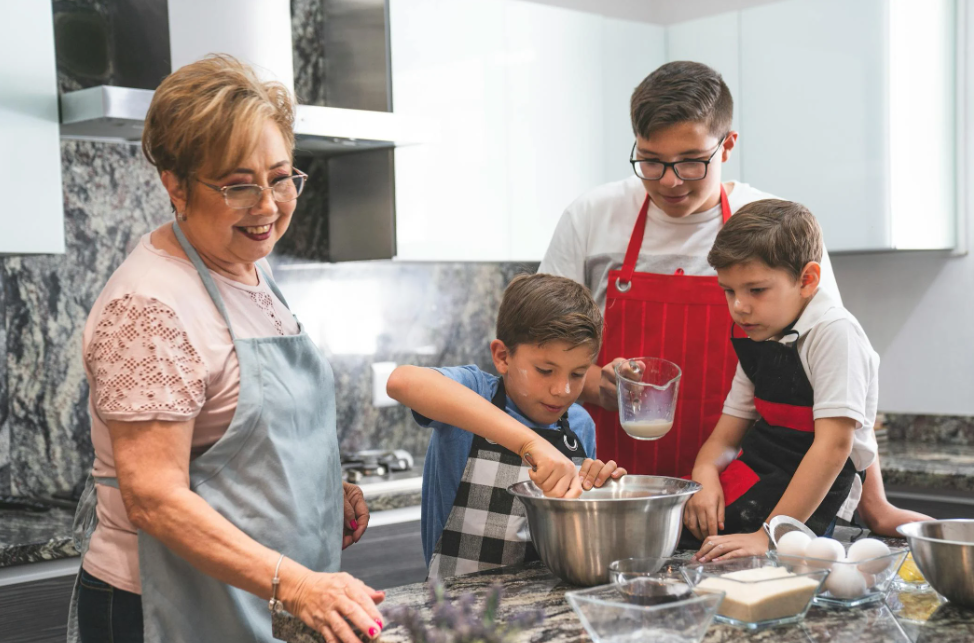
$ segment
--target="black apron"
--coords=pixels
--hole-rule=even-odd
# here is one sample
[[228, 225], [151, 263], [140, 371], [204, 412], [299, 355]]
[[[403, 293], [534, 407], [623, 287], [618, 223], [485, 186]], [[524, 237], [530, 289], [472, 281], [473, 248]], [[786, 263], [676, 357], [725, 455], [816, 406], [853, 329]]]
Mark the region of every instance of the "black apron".
[[[475, 434], [452, 508], [432, 556], [429, 569], [429, 578], [445, 578], [477, 571], [539, 560], [531, 541], [524, 506], [506, 491], [510, 485], [529, 479], [529, 468], [515, 452]], [[567, 411], [558, 421], [558, 429], [530, 427], [579, 466], [587, 456], [578, 436], [570, 429]], [[507, 399], [503, 379], [499, 379], [492, 403], [506, 413]]]
[[[754, 385], [754, 403], [760, 417], [745, 435], [738, 458], [720, 474], [725, 504], [725, 533], [751, 533], [759, 530], [781, 498], [814, 440], [814, 420], [813, 415], [814, 391], [803, 368], [798, 348], [799, 332], [790, 328], [785, 330], [785, 336], [794, 335], [796, 340], [787, 344], [772, 340], [757, 342], [746, 337], [736, 338], [734, 324], [731, 330], [731, 340], [743, 370]], [[823, 535], [829, 529], [850, 492], [856, 472], [852, 460], [848, 459], [822, 502], [805, 524], [818, 535]]]

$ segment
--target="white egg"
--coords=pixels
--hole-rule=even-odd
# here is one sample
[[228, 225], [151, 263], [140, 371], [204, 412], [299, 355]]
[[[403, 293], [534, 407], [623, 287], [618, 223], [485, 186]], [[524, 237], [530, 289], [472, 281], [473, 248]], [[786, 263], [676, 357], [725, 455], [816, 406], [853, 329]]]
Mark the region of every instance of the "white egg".
[[859, 597], [866, 593], [866, 582], [861, 573], [853, 565], [835, 565], [827, 578], [825, 582], [825, 588], [835, 597], [841, 599], [851, 599]]
[[848, 559], [854, 562], [869, 561], [858, 566], [860, 571], [872, 574], [878, 574], [886, 570], [892, 562], [892, 558], [883, 558], [879, 560], [868, 560], [890, 555], [890, 549], [886, 544], [876, 539], [866, 538], [851, 545], [848, 552]]
[[869, 573], [860, 571], [865, 583], [867, 590], [872, 588], [877, 585], [878, 581], [876, 575]]
[[833, 539], [824, 537], [817, 537], [809, 542], [805, 549], [804, 554], [808, 559], [819, 559], [817, 560], [807, 560], [808, 565], [820, 568], [832, 568], [832, 562], [843, 559], [845, 555], [845, 551], [841, 543]]
[[798, 557], [802, 557], [808, 544], [811, 542], [811, 538], [805, 534], [799, 531], [792, 531], [785, 534], [777, 541], [777, 551], [783, 555]]

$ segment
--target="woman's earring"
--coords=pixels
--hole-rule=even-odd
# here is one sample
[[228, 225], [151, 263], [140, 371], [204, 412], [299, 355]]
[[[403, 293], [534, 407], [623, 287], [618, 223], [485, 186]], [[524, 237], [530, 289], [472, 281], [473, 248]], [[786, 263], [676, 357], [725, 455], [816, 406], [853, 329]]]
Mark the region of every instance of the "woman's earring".
[[184, 212], [180, 213], [177, 213], [177, 219], [184, 222], [188, 219], [187, 218]]

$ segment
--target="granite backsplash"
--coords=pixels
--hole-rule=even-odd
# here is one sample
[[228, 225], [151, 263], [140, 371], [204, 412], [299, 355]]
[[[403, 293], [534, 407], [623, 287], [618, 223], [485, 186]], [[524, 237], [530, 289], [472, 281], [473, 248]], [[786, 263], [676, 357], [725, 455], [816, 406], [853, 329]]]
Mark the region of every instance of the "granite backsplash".
[[[0, 344], [7, 358], [0, 361], [0, 494], [43, 495], [72, 488], [84, 476], [92, 460], [86, 383], [81, 358], [81, 336], [89, 309], [112, 272], [146, 232], [171, 219], [169, 205], [157, 175], [136, 146], [64, 140], [61, 146], [65, 219], [66, 253], [62, 255], [8, 256], [0, 258]], [[283, 293], [333, 363], [336, 377], [338, 427], [343, 451], [371, 447], [405, 448], [416, 454], [424, 454], [429, 435], [414, 424], [403, 406], [374, 408], [371, 399], [371, 363], [379, 361], [431, 365], [476, 363], [487, 369], [496, 310], [504, 286], [519, 271], [533, 271], [538, 266], [494, 263], [403, 263], [391, 261], [327, 264], [327, 182], [322, 161], [302, 158], [303, 169], [313, 175], [291, 230], [272, 258]], [[105, 83], [150, 88], [169, 72], [168, 39], [165, 1], [148, 8], [137, 0], [53, 0], [59, 85], [62, 92]], [[325, 0], [291, 0], [296, 92], [302, 103], [328, 105], [324, 81], [323, 24], [327, 14]]]

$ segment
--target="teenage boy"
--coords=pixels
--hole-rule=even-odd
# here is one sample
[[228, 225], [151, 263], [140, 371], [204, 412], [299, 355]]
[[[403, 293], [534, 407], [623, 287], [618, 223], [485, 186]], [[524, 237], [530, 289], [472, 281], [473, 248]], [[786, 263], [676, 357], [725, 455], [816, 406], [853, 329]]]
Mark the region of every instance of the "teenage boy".
[[498, 314], [496, 337], [489, 346], [498, 377], [471, 366], [430, 369], [410, 366], [397, 367], [387, 383], [388, 394], [411, 409], [419, 425], [433, 428], [424, 468], [421, 523], [424, 552], [431, 577], [446, 577], [538, 559], [531, 544], [523, 506], [507, 493], [508, 486], [530, 478], [549, 496], [572, 497], [626, 473], [614, 463], [595, 460], [595, 426], [589, 414], [575, 402], [581, 393], [585, 375], [598, 354], [602, 335], [602, 314], [586, 289], [569, 279], [543, 274], [517, 276], [505, 291]]

